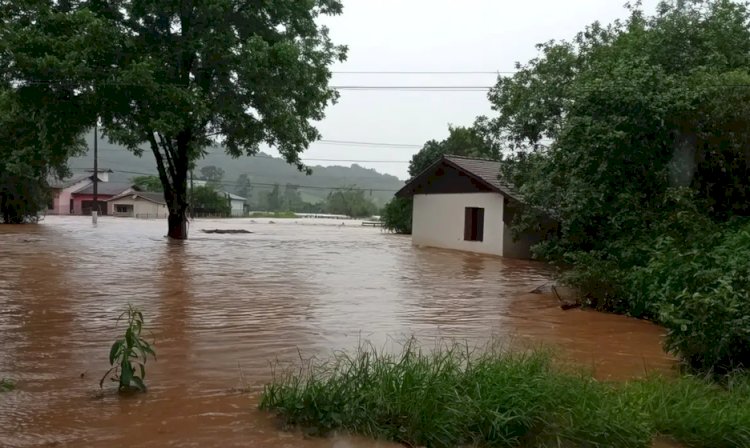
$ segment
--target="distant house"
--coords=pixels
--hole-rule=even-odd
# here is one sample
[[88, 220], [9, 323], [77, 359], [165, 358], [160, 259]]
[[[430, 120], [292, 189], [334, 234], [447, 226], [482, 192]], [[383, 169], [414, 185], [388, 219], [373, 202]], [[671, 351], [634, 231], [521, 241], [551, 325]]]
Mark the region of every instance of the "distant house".
[[497, 161], [474, 159], [446, 155], [411, 180], [397, 193], [396, 197], [413, 197], [412, 242], [417, 245], [453, 249], [496, 255], [513, 258], [530, 258], [530, 246], [542, 239], [543, 229], [541, 223], [539, 233], [522, 235], [515, 241], [509, 228], [513, 215], [522, 205], [521, 198], [511, 185], [499, 179], [501, 163]]
[[[54, 215], [67, 215], [76, 214], [75, 209], [75, 204], [72, 195], [75, 192], [84, 189], [93, 184], [94, 174], [80, 174], [66, 179], [50, 178], [48, 181], [50, 188], [51, 197], [48, 206], [47, 214]], [[102, 185], [109, 181], [109, 175], [112, 171], [108, 169], [99, 169], [97, 175], [98, 180]]]
[[169, 212], [167, 206], [163, 193], [157, 192], [145, 192], [133, 191], [121, 194], [108, 200], [108, 211], [112, 216], [121, 217], [132, 217], [145, 219], [166, 218]]
[[230, 193], [224, 191], [224, 195], [226, 196], [230, 203], [231, 213], [230, 211], [231, 216], [243, 216], [245, 213], [245, 206], [246, 198]]
[[[99, 204], [99, 215], [105, 215], [109, 214], [109, 209], [107, 200], [120, 195], [133, 192], [138, 189], [131, 184], [111, 183], [101, 183], [97, 185], [97, 200]], [[93, 187], [93, 183], [73, 192], [71, 195], [73, 206], [73, 214], [80, 215], [91, 215], [91, 212], [94, 208]]]

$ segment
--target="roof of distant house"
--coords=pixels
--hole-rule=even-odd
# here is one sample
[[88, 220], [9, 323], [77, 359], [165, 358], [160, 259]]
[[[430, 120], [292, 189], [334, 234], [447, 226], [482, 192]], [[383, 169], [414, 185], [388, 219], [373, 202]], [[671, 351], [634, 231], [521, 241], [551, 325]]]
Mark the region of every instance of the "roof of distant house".
[[239, 200], [244, 201], [247, 199], [238, 195], [227, 192], [225, 192], [226, 195], [229, 199], [234, 200]]
[[121, 199], [128, 197], [136, 198], [140, 198], [154, 203], [166, 205], [166, 202], [164, 198], [164, 194], [161, 192], [148, 192], [134, 191], [132, 192], [126, 192], [118, 195], [108, 200], [109, 201], [113, 201]]
[[[119, 195], [126, 192], [134, 190], [134, 186], [132, 184], [124, 183], [118, 183], [100, 182], [97, 187], [97, 193], [103, 195], [108, 195], [112, 196]], [[91, 184], [73, 192], [73, 194], [89, 195], [93, 195], [93, 184]]]
[[482, 185], [491, 190], [520, 201], [520, 195], [511, 184], [505, 181], [500, 178], [500, 170], [502, 162], [494, 160], [470, 158], [466, 157], [451, 155], [444, 155], [419, 174], [406, 183], [404, 187], [396, 193], [396, 196], [403, 197], [408, 197], [412, 195], [414, 187], [424, 181], [433, 174], [437, 167], [441, 165], [447, 165], [466, 174]]
[[79, 174], [62, 180], [54, 176], [50, 176], [48, 179], [48, 183], [51, 188], [58, 188], [62, 189], [67, 188], [89, 178], [93, 179], [93, 174]]

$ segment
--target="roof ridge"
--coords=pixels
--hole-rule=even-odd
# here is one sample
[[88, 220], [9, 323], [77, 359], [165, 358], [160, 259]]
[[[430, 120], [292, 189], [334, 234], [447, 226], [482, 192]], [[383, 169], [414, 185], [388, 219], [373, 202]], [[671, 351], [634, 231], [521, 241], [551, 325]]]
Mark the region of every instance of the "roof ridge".
[[454, 158], [466, 160], [471, 160], [484, 161], [502, 163], [502, 160], [487, 158], [472, 157], [459, 155], [449, 154], [444, 154], [443, 156], [447, 158]]

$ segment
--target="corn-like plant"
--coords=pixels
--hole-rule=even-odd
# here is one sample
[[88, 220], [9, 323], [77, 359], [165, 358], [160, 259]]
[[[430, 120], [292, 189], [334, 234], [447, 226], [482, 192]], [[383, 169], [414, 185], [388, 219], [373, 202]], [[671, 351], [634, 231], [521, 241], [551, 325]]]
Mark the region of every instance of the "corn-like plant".
[[146, 387], [144, 380], [146, 374], [145, 364], [150, 354], [156, 360], [156, 355], [150, 344], [141, 337], [141, 333], [144, 321], [142, 312], [130, 304], [127, 310], [120, 315], [118, 321], [127, 316], [127, 327], [123, 338], [115, 341], [110, 350], [109, 359], [111, 367], [100, 380], [100, 388], [108, 377], [114, 382], [119, 382], [119, 392], [135, 391], [146, 392]]

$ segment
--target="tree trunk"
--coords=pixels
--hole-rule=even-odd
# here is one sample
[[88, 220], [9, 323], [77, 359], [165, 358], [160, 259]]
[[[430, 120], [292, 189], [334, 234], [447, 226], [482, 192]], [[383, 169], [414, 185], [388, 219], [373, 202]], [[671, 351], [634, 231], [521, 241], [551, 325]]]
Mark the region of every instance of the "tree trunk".
[[187, 176], [187, 170], [183, 172], [178, 172], [173, 186], [173, 190], [171, 200], [168, 200], [169, 211], [168, 224], [168, 236], [173, 239], [182, 240], [188, 239], [187, 219], [188, 215]]
[[187, 215], [186, 210], [170, 211], [168, 219], [168, 236], [173, 239], [184, 240], [188, 238], [187, 227]]

